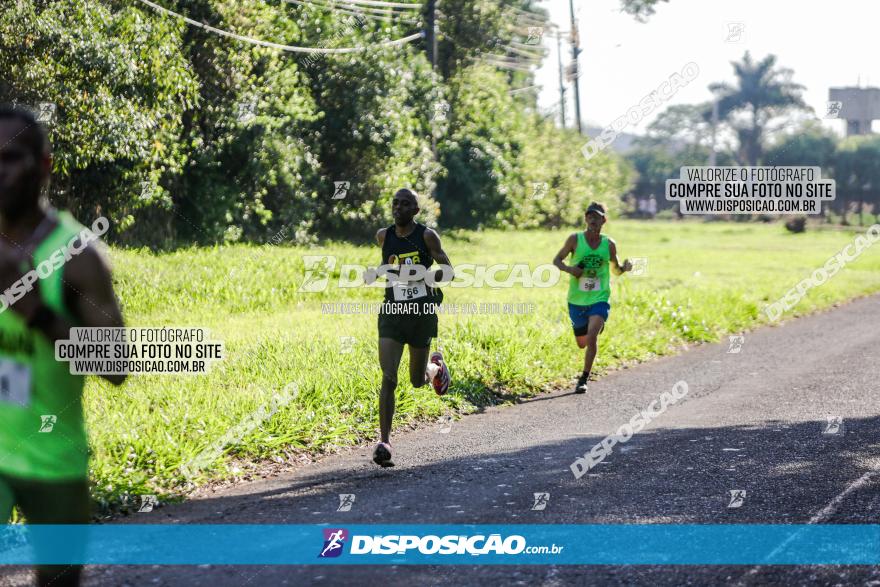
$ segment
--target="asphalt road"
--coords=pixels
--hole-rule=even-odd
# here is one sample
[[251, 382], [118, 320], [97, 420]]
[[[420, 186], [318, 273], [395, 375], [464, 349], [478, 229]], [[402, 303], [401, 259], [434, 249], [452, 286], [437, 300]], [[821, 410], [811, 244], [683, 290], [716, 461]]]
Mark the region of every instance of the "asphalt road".
[[[379, 469], [369, 461], [371, 446], [360, 447], [281, 476], [240, 485], [136, 517], [138, 523], [446, 523], [877, 523], [880, 510], [880, 400], [880, 296], [871, 296], [819, 314], [745, 334], [740, 353], [730, 353], [728, 344], [702, 345], [680, 355], [618, 371], [590, 384], [588, 395], [573, 395], [566, 389], [513, 406], [496, 408], [452, 422], [447, 432], [441, 424], [393, 437], [395, 469]], [[857, 584], [880, 585], [880, 570], [872, 567], [622, 566], [350, 567], [215, 566], [209, 567], [89, 567], [85, 585], [362, 585], [556, 585]], [[578, 481], [569, 470], [570, 463], [680, 380], [688, 382], [689, 394]], [[544, 511], [532, 511], [534, 492], [549, 492], [549, 503]], [[336, 512], [342, 493], [357, 496], [351, 512]], [[747, 491], [741, 507], [728, 508], [732, 489]], [[842, 432], [828, 435], [828, 416], [842, 418]]]

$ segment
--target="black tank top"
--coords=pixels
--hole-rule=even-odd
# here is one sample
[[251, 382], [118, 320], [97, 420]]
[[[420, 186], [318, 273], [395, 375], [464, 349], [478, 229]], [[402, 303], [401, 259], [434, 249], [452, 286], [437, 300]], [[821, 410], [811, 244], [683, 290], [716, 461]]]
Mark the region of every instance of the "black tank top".
[[[413, 232], [403, 238], [396, 234], [396, 226], [392, 225], [386, 229], [385, 236], [382, 247], [382, 264], [397, 267], [405, 264], [410, 265], [422, 265], [427, 271], [434, 263], [424, 239], [425, 225], [416, 222]], [[436, 302], [439, 294], [439, 288], [435, 288], [425, 285], [425, 294], [419, 295], [422, 291], [411, 291], [404, 295], [395, 296], [393, 287], [385, 287], [385, 301], [393, 303], [401, 303], [409, 301], [422, 302]], [[407, 299], [411, 296], [416, 296], [411, 299]], [[396, 269], [393, 273], [399, 273]]]

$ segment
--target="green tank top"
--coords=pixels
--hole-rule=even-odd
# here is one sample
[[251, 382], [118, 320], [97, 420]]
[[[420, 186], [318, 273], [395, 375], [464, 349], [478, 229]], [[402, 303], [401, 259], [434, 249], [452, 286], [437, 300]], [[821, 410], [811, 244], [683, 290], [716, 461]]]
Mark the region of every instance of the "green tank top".
[[583, 232], [578, 232], [577, 237], [577, 245], [571, 259], [570, 264], [583, 268], [584, 272], [580, 278], [570, 277], [570, 282], [568, 296], [568, 302], [572, 304], [586, 306], [601, 302], [607, 302], [610, 297], [609, 265], [610, 257], [609, 239], [603, 234], [597, 249], [591, 249], [587, 242]]
[[[83, 376], [69, 374], [69, 363], [55, 361], [54, 345], [42, 332], [28, 328], [20, 315], [9, 308], [0, 313], [0, 473], [26, 479], [49, 481], [80, 480], [88, 477], [88, 447], [82, 407]], [[83, 228], [69, 213], [59, 212], [58, 225], [34, 250], [34, 266], [49, 258], [53, 252], [63, 249]], [[75, 325], [75, 320], [63, 301], [63, 265], [46, 278], [39, 280], [40, 294], [45, 305]]]

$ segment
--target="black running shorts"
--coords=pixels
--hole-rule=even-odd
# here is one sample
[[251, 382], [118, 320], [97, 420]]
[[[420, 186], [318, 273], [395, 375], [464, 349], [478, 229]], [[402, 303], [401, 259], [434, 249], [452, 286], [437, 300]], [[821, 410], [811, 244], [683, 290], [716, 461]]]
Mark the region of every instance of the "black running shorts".
[[438, 317], [436, 313], [431, 313], [423, 315], [401, 314], [383, 314], [378, 315], [378, 330], [380, 338], [390, 338], [402, 344], [418, 348], [429, 348], [431, 339], [437, 337], [438, 327]]

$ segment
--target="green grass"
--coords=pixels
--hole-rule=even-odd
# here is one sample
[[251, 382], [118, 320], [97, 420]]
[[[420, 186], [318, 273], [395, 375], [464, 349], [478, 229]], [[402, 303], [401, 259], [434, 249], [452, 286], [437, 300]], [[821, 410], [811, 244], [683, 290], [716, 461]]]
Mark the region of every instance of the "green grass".
[[[317, 248], [239, 246], [184, 250], [156, 255], [147, 251], [111, 250], [116, 284], [130, 326], [201, 326], [226, 343], [227, 359], [205, 376], [133, 376], [120, 389], [94, 377], [87, 383], [86, 408], [93, 452], [92, 465], [96, 494], [105, 506], [124, 501], [128, 495], [151, 493], [169, 495], [190, 487], [178, 469], [264, 406], [289, 382], [298, 383], [298, 395], [266, 422], [229, 445], [203, 469], [196, 481], [237, 476], [237, 465], [262, 459], [321, 453], [377, 437], [377, 390], [381, 376], [377, 361], [375, 315], [322, 315], [321, 302], [381, 300], [381, 290], [362, 288], [308, 294], [296, 292], [303, 276], [303, 255], [336, 255], [340, 263], [379, 264], [379, 248], [329, 243]], [[606, 232], [617, 240], [621, 257], [648, 257], [647, 275], [626, 275], [614, 281], [610, 323], [601, 337], [597, 371], [675, 351], [687, 344], [708, 341], [767, 322], [761, 311], [853, 239], [856, 231], [827, 231], [790, 235], [778, 224], [619, 221], [607, 224]], [[570, 382], [583, 363], [568, 326], [565, 302], [567, 274], [550, 289], [445, 288], [445, 303], [533, 303], [535, 313], [523, 315], [441, 315], [440, 339], [455, 378], [451, 394], [441, 399], [429, 388], [414, 390], [408, 383], [408, 358], [402, 361], [395, 426], [473, 409]], [[444, 245], [453, 263], [549, 263], [568, 233], [553, 231], [509, 232], [487, 231], [443, 234]], [[880, 290], [880, 245], [810, 292], [786, 318]], [[340, 335], [357, 339], [351, 354], [340, 354]]]

